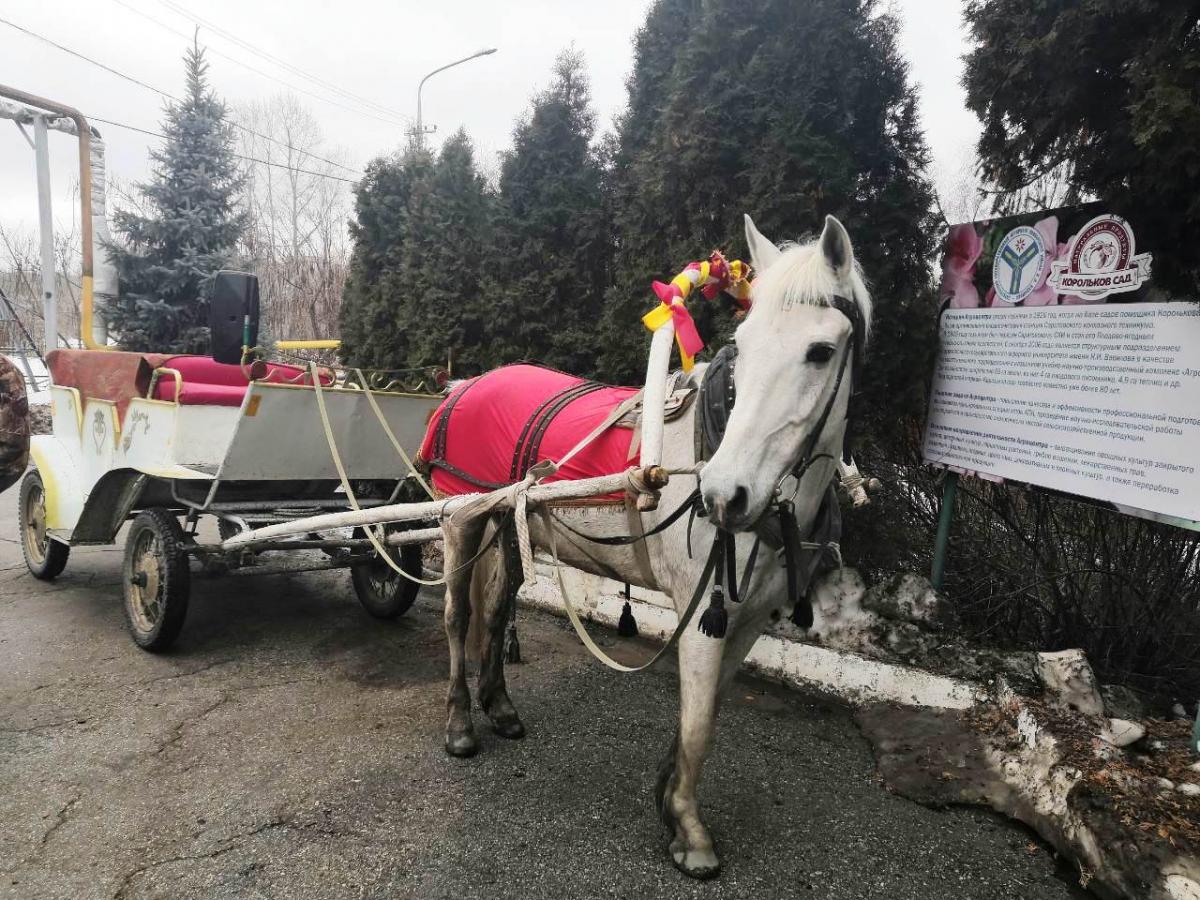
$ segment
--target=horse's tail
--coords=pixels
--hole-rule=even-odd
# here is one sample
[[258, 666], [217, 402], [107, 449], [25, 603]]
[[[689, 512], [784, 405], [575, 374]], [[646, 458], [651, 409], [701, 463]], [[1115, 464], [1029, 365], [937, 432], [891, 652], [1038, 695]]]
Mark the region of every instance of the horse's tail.
[[470, 593], [470, 617], [466, 643], [467, 657], [477, 662], [482, 659], [483, 643], [490, 638], [484, 626], [487, 618], [485, 614], [487, 603], [498, 604], [497, 614], [492, 617], [493, 627], [502, 627], [507, 624], [511, 612], [509, 605], [516, 602], [516, 593], [522, 579], [519, 557], [516, 550], [515, 525], [510, 517], [494, 517], [484, 531], [482, 540], [484, 544], [491, 542], [496, 529], [501, 529], [502, 533], [495, 537], [494, 544], [475, 561], [472, 573]]

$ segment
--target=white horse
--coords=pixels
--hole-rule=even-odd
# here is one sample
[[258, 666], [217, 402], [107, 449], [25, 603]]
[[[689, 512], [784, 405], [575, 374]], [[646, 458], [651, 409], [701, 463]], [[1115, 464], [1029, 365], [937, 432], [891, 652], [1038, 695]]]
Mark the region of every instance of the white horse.
[[[855, 305], [863, 343], [872, 305], [842, 223], [828, 216], [821, 237], [808, 244], [777, 247], [761, 235], [747, 215], [745, 231], [757, 277], [751, 311], [737, 330], [736, 399], [721, 446], [700, 472], [699, 485], [708, 515], [692, 525], [692, 545], [705, 549], [713, 543], [717, 526], [736, 535], [737, 559], [745, 561], [756, 539], [754, 531], [781, 490], [794, 497], [794, 513], [801, 536], [809, 534], [840, 457], [851, 385], [847, 360], [855, 351], [854, 327], [835, 301], [842, 297]], [[727, 604], [729, 623], [723, 638], [708, 637], [693, 625], [679, 639], [680, 718], [677, 736], [660, 769], [656, 793], [659, 811], [670, 832], [670, 854], [676, 866], [691, 877], [714, 877], [721, 866], [697, 802], [697, 784], [712, 740], [719, 703], [743, 660], [768, 622], [786, 614], [785, 570], [779, 554], [763, 547], [739, 604]], [[504, 630], [520, 579], [520, 565], [509, 535], [472, 562], [497, 528], [509, 528], [498, 515], [478, 515], [446, 526], [445, 568], [448, 573], [445, 614], [451, 661], [446, 750], [465, 757], [478, 749], [465, 670], [465, 651], [472, 608], [481, 628], [478, 700], [497, 734], [515, 739], [525, 730], [506, 691], [503, 666]], [[649, 571], [633, 546], [600, 546], [556, 526], [554, 540], [561, 561], [578, 569], [665, 592], [682, 618], [700, 579], [706, 552], [689, 557], [683, 522], [648, 539]], [[669, 470], [693, 465], [695, 403], [689, 413], [665, 426], [662, 464]], [[695, 476], [675, 476], [663, 491], [658, 510], [642, 516], [648, 532], [697, 489]], [[612, 531], [612, 513], [575, 511], [570, 524], [581, 532]], [[551, 538], [540, 516], [529, 517], [534, 546], [549, 549]], [[811, 463], [796, 482], [792, 474], [806, 453]]]

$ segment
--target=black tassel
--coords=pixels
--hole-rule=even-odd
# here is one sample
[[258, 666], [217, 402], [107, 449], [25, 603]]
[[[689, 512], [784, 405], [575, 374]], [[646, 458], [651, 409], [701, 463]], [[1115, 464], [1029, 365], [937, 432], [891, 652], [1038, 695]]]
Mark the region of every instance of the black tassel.
[[805, 596], [798, 601], [794, 607], [791, 617], [791, 621], [800, 628], [807, 629], [812, 627], [814, 619], [811, 601], [809, 597]]
[[630, 600], [630, 586], [627, 582], [625, 586], [625, 600], [618, 624], [618, 635], [622, 637], [633, 637], [638, 635], [638, 629], [636, 621], [633, 615]]
[[506, 632], [504, 650], [505, 664], [519, 664], [522, 662], [519, 642], [516, 628], [514, 624], [510, 624]]
[[724, 607], [724, 590], [720, 584], [716, 584], [712, 589], [709, 606], [702, 615], [698, 624], [698, 629], [707, 636], [716, 639], [723, 639], [726, 633], [728, 621], [728, 615]]

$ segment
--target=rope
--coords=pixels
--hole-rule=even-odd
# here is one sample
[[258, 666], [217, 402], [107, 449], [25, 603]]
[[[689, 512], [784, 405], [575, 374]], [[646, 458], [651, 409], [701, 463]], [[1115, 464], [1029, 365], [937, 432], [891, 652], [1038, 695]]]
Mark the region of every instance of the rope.
[[386, 420], [371, 390], [361, 369], [355, 367], [354, 371], [360, 382], [363, 391], [370, 405], [386, 435], [408, 468], [410, 473], [418, 482], [431, 499], [436, 499], [432, 489], [418, 470], [399, 442]]
[[716, 565], [717, 550], [721, 545], [715, 541], [695, 591], [675, 630], [665, 644], [644, 664], [637, 666], [628, 666], [613, 659], [602, 650], [591, 637], [571, 602], [562, 573], [562, 567], [558, 555], [554, 522], [547, 508], [543, 506], [540, 510], [546, 528], [558, 586], [567, 615], [579, 638], [592, 655], [609, 668], [627, 674], [634, 674], [650, 668], [675, 646], [693, 617]]
[[[327, 411], [323, 394], [323, 388], [318, 377], [316, 363], [310, 361], [309, 365], [313, 378], [313, 386], [322, 425], [329, 449], [343, 489], [352, 508], [356, 511], [361, 510], [358, 500], [352, 489], [334, 437]], [[444, 572], [440, 578], [433, 580], [426, 580], [409, 574], [391, 557], [371, 526], [364, 526], [363, 530], [377, 553], [395, 572], [408, 580], [424, 586], [437, 586], [445, 583], [447, 578], [452, 572]], [[486, 547], [465, 564], [461, 568], [474, 562]]]

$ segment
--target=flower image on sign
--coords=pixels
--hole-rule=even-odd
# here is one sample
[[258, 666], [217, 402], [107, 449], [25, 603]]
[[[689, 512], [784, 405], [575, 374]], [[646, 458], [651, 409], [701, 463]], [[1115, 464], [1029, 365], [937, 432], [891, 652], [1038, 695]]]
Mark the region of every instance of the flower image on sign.
[[1035, 228], [1023, 225], [1013, 229], [1003, 239], [998, 247], [993, 260], [993, 287], [998, 298], [1006, 303], [1015, 304], [1022, 302], [1038, 287], [1041, 282], [1047, 256], [1047, 247], [1040, 233]]
[[1074, 294], [1093, 299], [1099, 299], [1111, 294], [1136, 291], [1150, 275], [1152, 255], [1148, 253], [1136, 254], [1133, 230], [1125, 220], [1115, 215], [1102, 215], [1091, 220], [1073, 237], [1065, 259], [1054, 261], [1048, 283], [1060, 292]]

